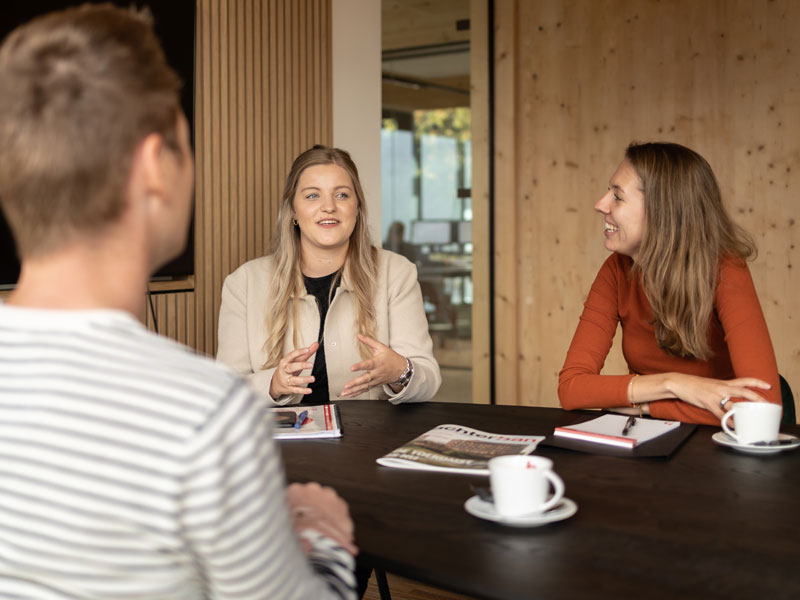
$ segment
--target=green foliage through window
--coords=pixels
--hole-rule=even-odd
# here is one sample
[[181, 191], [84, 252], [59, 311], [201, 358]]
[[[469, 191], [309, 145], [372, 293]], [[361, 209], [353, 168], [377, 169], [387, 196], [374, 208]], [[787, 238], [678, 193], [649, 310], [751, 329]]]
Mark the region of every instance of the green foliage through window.
[[[467, 107], [458, 107], [454, 108], [429, 110], [414, 110], [414, 134], [418, 138], [425, 134], [455, 138], [461, 142], [469, 141], [471, 137], [471, 110]], [[384, 128], [389, 129], [386, 123], [392, 119], [384, 119]], [[394, 128], [397, 128], [397, 124], [394, 120]]]

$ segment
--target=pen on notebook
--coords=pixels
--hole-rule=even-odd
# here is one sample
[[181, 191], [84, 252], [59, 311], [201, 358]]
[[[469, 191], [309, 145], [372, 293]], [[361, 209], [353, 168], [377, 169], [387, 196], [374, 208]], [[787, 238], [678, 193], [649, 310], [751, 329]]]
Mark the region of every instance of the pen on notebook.
[[632, 416], [630, 416], [627, 420], [624, 426], [622, 431], [622, 435], [626, 436], [631, 428], [635, 425], [636, 421], [636, 417]]
[[298, 416], [294, 425], [295, 429], [300, 429], [305, 421], [307, 417], [308, 413], [309, 412], [305, 410], [301, 412], [300, 412]]

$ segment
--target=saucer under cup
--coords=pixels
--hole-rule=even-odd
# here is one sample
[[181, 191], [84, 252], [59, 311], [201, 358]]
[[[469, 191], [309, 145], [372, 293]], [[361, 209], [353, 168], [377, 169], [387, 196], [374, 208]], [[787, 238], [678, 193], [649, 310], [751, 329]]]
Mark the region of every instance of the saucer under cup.
[[800, 439], [795, 436], [783, 433], [779, 433], [777, 440], [783, 443], [776, 445], [764, 445], [742, 444], [739, 443], [722, 431], [719, 431], [712, 435], [712, 440], [717, 444], [724, 446], [741, 453], [758, 456], [762, 456], [773, 455], [797, 449], [800, 445]]
[[537, 527], [568, 519], [576, 513], [578, 508], [576, 502], [564, 496], [559, 503], [549, 510], [542, 513], [517, 517], [503, 517], [497, 514], [493, 503], [485, 501], [476, 495], [466, 501], [464, 507], [468, 513], [478, 518], [497, 523], [501, 525], [513, 527]]

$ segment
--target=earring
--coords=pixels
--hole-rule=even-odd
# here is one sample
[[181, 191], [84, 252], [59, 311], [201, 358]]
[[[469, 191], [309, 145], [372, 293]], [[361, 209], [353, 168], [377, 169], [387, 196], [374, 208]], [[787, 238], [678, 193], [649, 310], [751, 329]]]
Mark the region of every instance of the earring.
[[294, 226], [298, 226], [298, 221], [295, 219], [293, 219], [292, 222]]

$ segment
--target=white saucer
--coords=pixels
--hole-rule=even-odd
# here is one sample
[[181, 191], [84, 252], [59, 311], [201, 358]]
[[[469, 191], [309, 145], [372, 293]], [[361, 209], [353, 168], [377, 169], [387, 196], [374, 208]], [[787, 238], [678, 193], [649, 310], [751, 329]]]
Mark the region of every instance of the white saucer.
[[535, 527], [569, 518], [577, 512], [577, 504], [572, 500], [565, 497], [554, 507], [544, 513], [517, 517], [502, 517], [496, 513], [493, 503], [484, 501], [477, 494], [466, 501], [464, 507], [467, 512], [476, 517], [514, 527]]
[[800, 447], [800, 438], [787, 434], [779, 433], [778, 440], [793, 440], [793, 444], [778, 446], [757, 446], [750, 444], [740, 444], [722, 430], [712, 435], [712, 440], [716, 443], [733, 449], [743, 453], [755, 455], [770, 455]]

